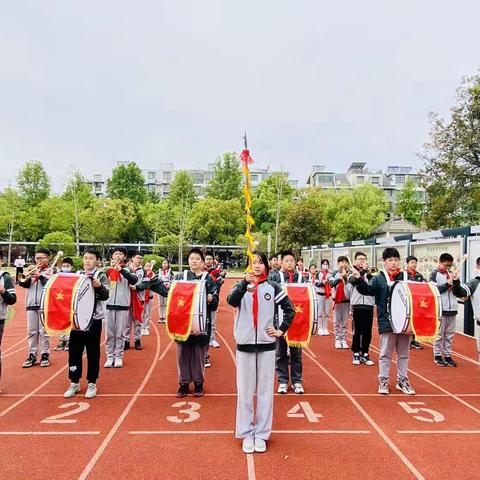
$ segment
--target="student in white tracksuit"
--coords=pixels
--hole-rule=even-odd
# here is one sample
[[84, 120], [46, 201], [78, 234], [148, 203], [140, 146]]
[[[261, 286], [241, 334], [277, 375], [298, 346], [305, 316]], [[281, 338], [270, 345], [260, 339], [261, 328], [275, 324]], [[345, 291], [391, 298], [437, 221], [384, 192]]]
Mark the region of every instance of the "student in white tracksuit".
[[[237, 392], [236, 438], [243, 438], [242, 448], [245, 453], [262, 452], [266, 451], [266, 441], [271, 437], [273, 416], [273, 389], [275, 377], [275, 358], [276, 338], [284, 335], [293, 320], [295, 313], [293, 305], [284, 291], [278, 284], [268, 279], [268, 259], [264, 253], [255, 253], [252, 265], [252, 273], [248, 273], [244, 280], [236, 284], [226, 299], [230, 305], [237, 308], [235, 319], [234, 333], [237, 344], [236, 360], [237, 372]], [[274, 327], [274, 316], [279, 305], [283, 312], [283, 320], [278, 330]], [[255, 394], [257, 400], [255, 409]]]
[[[166, 258], [162, 261], [162, 265], [158, 272], [158, 279], [163, 282], [168, 291], [170, 282], [173, 280], [174, 276], [173, 272], [171, 271], [169, 262]], [[159, 318], [158, 323], [165, 323], [167, 298], [159, 294]]]
[[329, 336], [328, 326], [331, 306], [331, 287], [329, 283], [331, 273], [329, 270], [329, 262], [327, 259], [323, 259], [321, 263], [321, 268], [317, 275], [317, 282], [316, 280], [319, 317], [318, 331], [318, 335], [323, 336]]

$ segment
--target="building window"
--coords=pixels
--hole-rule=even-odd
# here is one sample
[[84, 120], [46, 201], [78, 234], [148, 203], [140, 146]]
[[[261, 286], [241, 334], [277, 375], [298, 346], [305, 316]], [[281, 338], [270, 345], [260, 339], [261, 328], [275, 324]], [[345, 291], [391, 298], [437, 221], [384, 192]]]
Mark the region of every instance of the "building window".
[[251, 181], [254, 182], [258, 182], [258, 175], [256, 174], [252, 174], [251, 177]]
[[170, 182], [171, 180], [172, 175], [171, 172], [163, 172], [163, 180], [166, 182]]
[[357, 178], [357, 183], [364, 183], [365, 179], [365, 178], [366, 177], [362, 176], [357, 175], [356, 180]]
[[380, 183], [380, 178], [378, 177], [372, 177], [371, 182], [371, 183], [375, 185], [379, 185]]
[[405, 182], [405, 175], [396, 175], [395, 180], [396, 183], [400, 184], [404, 184]]
[[331, 174], [321, 174], [316, 176], [317, 180], [317, 186], [318, 184], [327, 183], [332, 183], [333, 181], [333, 175]]
[[150, 180], [154, 180], [155, 178], [155, 172], [148, 172], [148, 179]]

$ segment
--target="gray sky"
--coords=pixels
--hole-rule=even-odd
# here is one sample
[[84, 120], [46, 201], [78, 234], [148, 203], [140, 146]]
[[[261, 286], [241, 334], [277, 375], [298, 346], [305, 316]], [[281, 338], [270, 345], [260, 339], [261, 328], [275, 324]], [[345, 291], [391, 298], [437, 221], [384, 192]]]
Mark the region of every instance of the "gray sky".
[[480, 9], [479, 1], [407, 0], [402, 2], [343, 0], [330, 1], [228, 0], [138, 1], [0, 1], [0, 188], [13, 181], [20, 166], [27, 160], [42, 160], [57, 190], [71, 167], [80, 169], [86, 177], [98, 172], [107, 176], [118, 160], [136, 161], [142, 168], [154, 168], [161, 162], [174, 162], [177, 168], [203, 168], [224, 151], [241, 150], [243, 130], [247, 130], [251, 152], [258, 165], [287, 169], [304, 184], [313, 164], [322, 164], [337, 171], [344, 171], [352, 161], [366, 161], [373, 169], [395, 164], [422, 166], [416, 157], [429, 133], [428, 113], [434, 110], [446, 116], [462, 77], [476, 72], [480, 63], [478, 53], [478, 21]]

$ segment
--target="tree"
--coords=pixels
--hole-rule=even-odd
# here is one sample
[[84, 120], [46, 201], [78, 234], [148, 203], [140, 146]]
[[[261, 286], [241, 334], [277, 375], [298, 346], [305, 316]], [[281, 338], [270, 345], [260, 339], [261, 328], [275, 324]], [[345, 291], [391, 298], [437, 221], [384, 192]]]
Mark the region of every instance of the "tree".
[[420, 225], [423, 211], [423, 205], [419, 198], [416, 185], [411, 178], [408, 178], [403, 187], [399, 192], [396, 199], [396, 206], [395, 213], [400, 216], [401, 216], [406, 220], [418, 226]]
[[28, 161], [19, 172], [17, 176], [17, 186], [20, 196], [24, 199], [28, 206], [33, 207], [38, 205], [42, 201], [48, 198], [50, 191], [50, 182], [47, 174], [40, 161]]
[[371, 184], [367, 183], [350, 190], [342, 190], [338, 192], [326, 192], [325, 215], [327, 220], [327, 224], [330, 225], [331, 235], [330, 240], [337, 242], [351, 241], [368, 237], [385, 219], [386, 214], [389, 210], [389, 206], [387, 198], [384, 191]]
[[21, 226], [26, 212], [25, 205], [17, 191], [8, 187], [0, 195], [0, 238], [8, 240], [7, 266], [10, 266], [11, 262], [12, 241], [21, 239]]
[[175, 220], [172, 214], [171, 205], [165, 200], [163, 200], [158, 203], [147, 202], [139, 207], [139, 216], [149, 235], [149, 240], [153, 243], [157, 243], [160, 237], [163, 237], [171, 232], [175, 230]]
[[192, 177], [185, 171], [179, 171], [176, 175], [170, 187], [170, 191], [167, 200], [167, 204], [176, 227], [173, 233], [178, 235], [178, 254], [180, 271], [182, 271], [182, 266], [183, 252], [185, 240], [185, 232], [189, 213], [192, 207], [197, 200], [194, 188]]
[[280, 240], [279, 236], [280, 230], [280, 224], [284, 219], [290, 207], [295, 191], [289, 184], [286, 175], [282, 174], [274, 174], [261, 183], [254, 194], [252, 200], [252, 215], [255, 221], [255, 230], [260, 231], [265, 234], [273, 233], [274, 237], [274, 251], [277, 251]]
[[85, 179], [78, 170], [73, 172], [73, 173], [67, 181], [66, 189], [63, 196], [64, 200], [71, 202], [72, 207], [73, 219], [72, 229], [75, 237], [76, 255], [79, 256], [80, 252], [79, 242], [80, 243], [81, 232], [80, 213], [90, 205], [93, 200], [93, 196], [90, 188]]
[[135, 162], [131, 162], [126, 165], [119, 165], [113, 169], [112, 176], [107, 183], [107, 195], [111, 198], [115, 199], [130, 200], [133, 205], [142, 204], [147, 200], [147, 191], [145, 185], [145, 181], [141, 170]]
[[[427, 171], [435, 179], [433, 183], [428, 189], [430, 199], [427, 217], [427, 223], [430, 227], [439, 228], [446, 226], [459, 226], [466, 223], [478, 223], [480, 216], [478, 204], [480, 185], [478, 178], [480, 173], [480, 75], [476, 75], [464, 80], [462, 84], [457, 91], [456, 103], [451, 109], [450, 120], [444, 120], [437, 114], [431, 114], [431, 127], [430, 140], [426, 145], [422, 155], [427, 164]], [[445, 207], [445, 215], [441, 214], [441, 209]]]
[[328, 240], [330, 232], [329, 225], [324, 211], [326, 203], [325, 194], [321, 189], [313, 188], [309, 188], [302, 191], [297, 200], [293, 203], [280, 227], [280, 232], [282, 241], [281, 244], [284, 248], [290, 248], [300, 250], [302, 246], [309, 245], [319, 244]]
[[187, 223], [187, 232], [189, 236], [194, 243], [209, 244], [230, 244], [234, 243], [237, 236], [245, 230], [245, 219], [243, 210], [239, 200], [219, 200], [211, 198], [205, 198], [195, 204], [189, 216]]
[[121, 241], [135, 220], [135, 211], [133, 205], [129, 200], [113, 199], [105, 198], [107, 199], [95, 199], [89, 208], [80, 213], [80, 221], [84, 228], [84, 232], [85, 240], [98, 245], [102, 248], [104, 254], [108, 244]]
[[39, 246], [45, 247], [54, 252], [63, 251], [64, 256], [70, 256], [74, 255], [75, 251], [75, 245], [73, 237], [71, 235], [64, 232], [55, 232], [55, 231], [45, 235], [39, 242]]
[[213, 176], [207, 187], [207, 197], [222, 200], [240, 199], [242, 196], [242, 189], [241, 185], [242, 177], [242, 173], [240, 167], [240, 163], [235, 152], [229, 152], [225, 154], [215, 162]]

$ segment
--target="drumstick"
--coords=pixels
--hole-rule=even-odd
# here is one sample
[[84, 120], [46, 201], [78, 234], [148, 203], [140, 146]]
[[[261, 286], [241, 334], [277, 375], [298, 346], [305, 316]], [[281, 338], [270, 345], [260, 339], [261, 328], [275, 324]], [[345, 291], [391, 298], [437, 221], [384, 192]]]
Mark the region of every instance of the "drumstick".
[[468, 259], [469, 258], [469, 254], [464, 254], [462, 260], [459, 265], [457, 269], [456, 268], [456, 273], [459, 274], [461, 270], [463, 265]]

